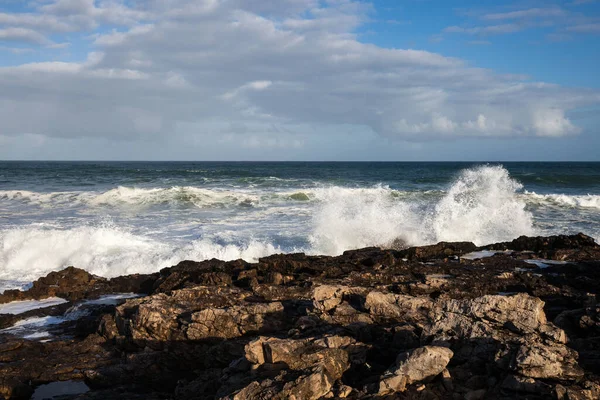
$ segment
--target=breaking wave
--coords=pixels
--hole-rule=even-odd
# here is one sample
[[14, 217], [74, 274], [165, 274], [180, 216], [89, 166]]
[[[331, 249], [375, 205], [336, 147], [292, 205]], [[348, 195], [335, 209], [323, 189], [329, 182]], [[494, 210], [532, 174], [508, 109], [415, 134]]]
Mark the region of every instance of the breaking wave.
[[525, 191], [525, 197], [528, 202], [565, 207], [576, 208], [600, 209], [600, 195], [576, 195], [554, 194], [539, 194], [532, 192]]
[[94, 192], [57, 192], [45, 193], [20, 190], [0, 191], [0, 201], [18, 202], [43, 207], [66, 206], [117, 207], [141, 207], [159, 205], [182, 206], [191, 206], [201, 208], [216, 208], [240, 205], [245, 206], [256, 204], [262, 201], [275, 201], [283, 199], [302, 200], [308, 200], [308, 196], [303, 193], [265, 193], [201, 188], [188, 186], [179, 186], [168, 188], [137, 188], [120, 186], [102, 193]]
[[314, 218], [314, 230], [310, 237], [314, 252], [328, 254], [338, 254], [347, 249], [375, 245], [389, 245], [399, 240], [408, 245], [416, 245], [447, 241], [471, 241], [479, 245], [513, 239], [518, 236], [534, 233], [532, 214], [526, 210], [526, 203], [519, 195], [522, 185], [510, 177], [507, 170], [499, 166], [484, 166], [463, 171], [444, 194], [436, 193], [436, 201], [412, 199], [392, 194], [389, 188], [352, 189], [334, 188], [316, 191], [316, 198], [322, 202]]
[[[540, 195], [523, 191], [523, 187], [502, 166], [482, 166], [462, 171], [445, 190], [427, 191], [399, 191], [383, 185], [365, 188], [321, 187], [284, 192], [250, 192], [182, 187], [143, 189], [120, 187], [102, 193], [90, 192], [71, 192], [41, 193], [22, 191], [0, 191], [0, 200], [52, 205], [61, 203], [80, 204], [85, 207], [176, 204], [192, 205], [199, 208], [263, 203], [265, 212], [236, 208], [236, 214], [224, 213], [207, 222], [214, 228], [205, 237], [178, 235], [176, 227], [182, 220], [158, 224], [162, 230], [149, 235], [115, 224], [62, 226], [58, 225], [7, 227], [0, 230], [0, 280], [24, 281], [33, 280], [54, 270], [73, 265], [102, 276], [110, 277], [124, 274], [154, 272], [186, 259], [201, 260], [216, 258], [227, 260], [242, 258], [250, 262], [273, 253], [301, 251], [313, 254], [337, 255], [348, 249], [370, 246], [386, 246], [400, 242], [411, 246], [447, 241], [471, 241], [478, 245], [510, 240], [521, 235], [537, 234], [532, 213], [528, 209], [530, 202], [553, 202], [562, 206], [599, 208], [598, 196]], [[136, 221], [125, 220], [128, 226], [135, 227]], [[278, 203], [276, 207], [265, 207], [274, 201]], [[222, 216], [225, 225], [218, 225]]]
[[215, 257], [224, 260], [244, 259], [255, 262], [259, 257], [283, 251], [270, 243], [253, 240], [238, 244], [221, 244], [209, 239], [200, 239], [184, 244], [169, 243], [141, 235], [137, 235], [115, 226], [105, 226], [87, 226], [63, 230], [58, 229], [20, 228], [0, 231], [0, 280], [7, 280], [31, 281], [50, 272], [72, 265], [79, 267], [99, 276], [112, 277], [126, 274], [155, 272], [163, 268], [174, 265], [183, 260], [203, 260]]

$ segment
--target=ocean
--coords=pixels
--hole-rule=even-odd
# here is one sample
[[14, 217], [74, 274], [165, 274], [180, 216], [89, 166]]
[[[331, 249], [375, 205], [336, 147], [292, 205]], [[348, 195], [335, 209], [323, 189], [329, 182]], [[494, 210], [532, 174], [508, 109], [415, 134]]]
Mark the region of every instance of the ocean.
[[598, 240], [600, 236], [600, 163], [453, 163], [351, 162], [0, 162], [0, 292], [9, 288], [21, 288], [52, 271], [73, 265], [104, 277], [112, 277], [125, 274], [154, 272], [187, 259], [199, 261], [212, 258], [227, 260], [242, 258], [249, 261], [274, 253], [304, 252], [311, 254], [337, 255], [349, 249], [371, 246], [423, 245], [444, 241], [471, 241], [479, 245], [514, 239], [521, 235], [545, 235], [583, 232]]

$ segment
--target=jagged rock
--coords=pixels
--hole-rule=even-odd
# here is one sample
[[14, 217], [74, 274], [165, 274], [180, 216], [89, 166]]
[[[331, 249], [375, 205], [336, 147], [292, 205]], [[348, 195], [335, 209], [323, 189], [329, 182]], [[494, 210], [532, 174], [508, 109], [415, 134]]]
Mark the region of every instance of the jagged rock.
[[451, 337], [462, 338], [474, 338], [497, 337], [504, 332], [510, 332], [526, 334], [543, 331], [548, 335], [560, 339], [564, 337], [563, 333], [555, 327], [547, 326], [547, 321], [543, 308], [544, 302], [537, 298], [524, 294], [517, 294], [510, 296], [493, 296], [489, 295], [474, 299], [440, 301], [434, 309], [432, 323], [425, 327], [424, 335], [442, 339]]
[[434, 305], [432, 300], [427, 297], [418, 297], [388, 293], [384, 293], [376, 291], [372, 291], [366, 296], [365, 307], [369, 311], [372, 316], [393, 319], [397, 319], [401, 318], [411, 322], [421, 320], [433, 309]]
[[407, 385], [422, 381], [428, 378], [435, 377], [443, 372], [453, 356], [453, 352], [449, 348], [434, 346], [425, 346], [412, 351], [405, 353], [399, 355], [394, 366], [387, 370], [382, 378], [379, 385], [379, 395], [404, 391]]
[[279, 302], [264, 302], [248, 301], [253, 293], [225, 287], [216, 287], [196, 286], [198, 287], [176, 290], [169, 295], [162, 293], [140, 299], [130, 300], [116, 309], [116, 324], [121, 334], [136, 340], [172, 341], [175, 340], [196, 340], [212, 338], [220, 338], [224, 339], [238, 337], [250, 332], [266, 332], [284, 329], [287, 325], [283, 304]]
[[96, 335], [91, 335], [83, 341], [58, 341], [45, 343], [19, 339], [11, 339], [4, 343], [0, 342], [0, 396], [11, 399], [29, 398], [35, 385], [57, 381], [84, 379], [84, 370], [98, 368], [111, 363], [111, 353], [103, 347], [105, 343], [104, 339]]
[[[294, 378], [286, 381], [283, 386], [271, 384], [265, 385], [255, 381], [228, 398], [239, 399], [255, 399], [259, 398], [280, 399], [319, 399], [331, 391], [334, 384], [350, 366], [349, 356], [347, 351], [343, 349], [357, 343], [353, 338], [333, 336], [298, 340], [261, 337], [249, 343], [246, 347], [246, 358], [251, 362], [258, 365], [269, 364], [279, 364], [285, 369], [298, 371], [299, 375], [289, 375]], [[285, 380], [285, 371], [279, 375], [281, 381]]]
[[183, 261], [173, 267], [164, 269], [160, 271], [160, 275], [154, 284], [153, 293], [163, 293], [195, 285], [199, 285], [204, 286], [208, 285], [213, 286], [230, 286], [232, 283], [232, 273], [237, 270], [241, 270], [249, 264], [242, 260], [227, 263], [223, 261], [215, 259], [211, 259], [203, 262]]
[[545, 237], [532, 237], [522, 236], [510, 242], [504, 242], [482, 247], [486, 249], [499, 250], [532, 251], [538, 253], [546, 252], [546, 254], [561, 249], [578, 250], [584, 248], [597, 248], [599, 247], [593, 238], [582, 233], [575, 235], [561, 235]]
[[7, 290], [0, 295], [0, 304], [16, 301], [35, 299], [42, 299], [50, 297], [60, 297], [72, 301], [97, 297], [104, 294], [115, 293], [149, 293], [157, 274], [145, 275], [138, 274], [108, 279], [93, 275], [84, 270], [72, 266], [59, 271], [53, 272], [33, 282], [31, 288], [25, 291], [13, 290]]
[[470, 242], [441, 242], [435, 245], [425, 246], [413, 247], [399, 252], [399, 257], [411, 260], [426, 261], [436, 259], [444, 259], [453, 256], [458, 256], [472, 252], [476, 250], [477, 246]]
[[523, 393], [529, 393], [542, 395], [546, 396], [550, 396], [552, 391], [552, 387], [544, 382], [535, 380], [536, 379], [522, 377], [517, 375], [508, 375], [504, 380], [501, 385], [502, 389], [512, 392]]
[[[78, 312], [81, 300], [118, 292], [149, 294], [117, 306], [100, 306], [90, 315], [50, 327], [50, 343], [16, 338], [0, 330], [0, 397], [28, 398], [37, 385], [68, 379], [84, 379], [91, 392], [68, 398], [235, 399], [350, 398], [360, 400], [384, 396], [420, 399], [517, 398], [596, 399], [600, 397], [600, 310], [597, 300], [600, 277], [600, 247], [582, 235], [523, 239], [485, 247], [504, 249], [510, 244], [518, 250], [471, 261], [460, 256], [475, 249], [471, 243], [443, 243], [398, 251], [370, 248], [346, 251], [340, 256], [273, 255], [252, 263], [241, 261], [186, 261], [153, 275], [133, 275], [109, 280], [72, 268], [41, 278], [29, 291], [9, 291], [0, 298], [0, 302], [60, 295], [71, 302], [16, 315], [0, 315], [0, 329], [29, 317], [59, 317]], [[569, 261], [542, 268], [524, 261], [541, 257]]]
[[348, 325], [354, 323], [369, 324], [373, 322], [367, 313], [362, 312], [362, 304], [351, 304], [353, 298], [358, 299], [362, 299], [367, 291], [366, 289], [358, 287], [353, 287], [326, 285], [319, 285], [314, 288], [313, 293], [313, 305], [315, 309], [321, 312], [320, 316], [325, 322]]
[[573, 380], [579, 379], [584, 375], [584, 371], [577, 365], [577, 353], [563, 345], [556, 344], [527, 343], [520, 346], [516, 358], [516, 371], [523, 376], [538, 379]]

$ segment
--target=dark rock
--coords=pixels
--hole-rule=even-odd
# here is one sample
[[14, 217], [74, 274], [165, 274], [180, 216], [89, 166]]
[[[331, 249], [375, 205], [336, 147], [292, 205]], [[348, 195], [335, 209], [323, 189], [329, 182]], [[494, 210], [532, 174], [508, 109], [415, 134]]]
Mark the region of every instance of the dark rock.
[[[0, 397], [28, 398], [39, 385], [66, 380], [84, 381], [91, 391], [62, 399], [146, 398], [153, 399], [296, 399], [346, 398], [357, 399], [390, 398], [423, 399], [600, 399], [600, 309], [597, 304], [600, 281], [600, 248], [591, 238], [581, 235], [526, 238], [482, 247], [497, 250], [514, 250], [472, 261], [461, 256], [477, 249], [472, 243], [447, 243], [409, 248], [397, 243], [395, 251], [370, 248], [347, 251], [337, 257], [282, 254], [262, 258], [257, 262], [207, 260], [202, 262], [184, 261], [159, 273], [105, 279], [71, 267], [39, 279], [28, 291], [8, 291], [0, 297], [0, 302], [60, 296], [70, 302], [16, 315], [0, 315], [0, 329], [5, 329], [27, 318], [55, 317], [64, 322], [47, 327], [49, 342], [20, 339], [6, 330], [0, 330]], [[97, 305], [82, 313], [82, 300], [125, 291], [145, 295], [117, 305]], [[541, 268], [526, 261], [542, 259], [567, 261]]]
[[441, 242], [436, 245], [413, 247], [400, 251], [398, 255], [401, 258], [405, 258], [409, 260], [425, 261], [432, 260], [442, 260], [449, 257], [458, 256], [472, 252], [476, 250], [477, 246], [470, 242]]
[[585, 249], [591, 249], [600, 250], [600, 247], [593, 238], [582, 233], [575, 235], [562, 235], [546, 237], [532, 237], [522, 236], [510, 242], [504, 242], [482, 247], [483, 249], [498, 250], [532, 251], [543, 257], [554, 254], [557, 250], [564, 250], [573, 251]]

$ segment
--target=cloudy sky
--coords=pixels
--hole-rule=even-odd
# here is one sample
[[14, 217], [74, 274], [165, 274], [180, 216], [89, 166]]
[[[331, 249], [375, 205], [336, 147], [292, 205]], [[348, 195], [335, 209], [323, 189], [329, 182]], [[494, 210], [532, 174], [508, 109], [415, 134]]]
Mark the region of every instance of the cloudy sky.
[[187, 160], [600, 160], [600, 0], [539, 1], [343, 0], [1, 0], [0, 5], [0, 159]]

